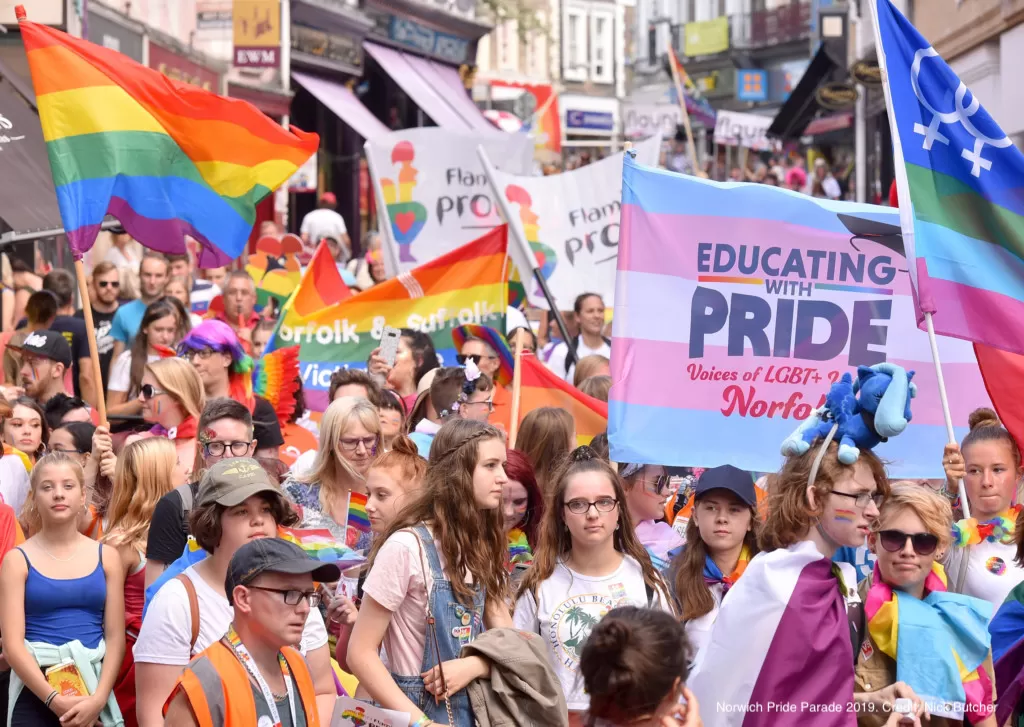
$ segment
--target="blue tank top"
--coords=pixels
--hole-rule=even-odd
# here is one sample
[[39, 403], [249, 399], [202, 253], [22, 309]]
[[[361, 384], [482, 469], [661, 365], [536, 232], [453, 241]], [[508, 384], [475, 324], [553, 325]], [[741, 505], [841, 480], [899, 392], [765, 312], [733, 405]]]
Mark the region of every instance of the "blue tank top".
[[19, 548], [29, 568], [25, 586], [25, 639], [30, 642], [40, 642], [58, 646], [76, 639], [89, 649], [96, 648], [104, 637], [103, 625], [106, 600], [106, 582], [102, 564], [102, 547], [96, 569], [84, 577], [69, 579], [54, 579], [47, 577], [34, 568], [23, 550]]

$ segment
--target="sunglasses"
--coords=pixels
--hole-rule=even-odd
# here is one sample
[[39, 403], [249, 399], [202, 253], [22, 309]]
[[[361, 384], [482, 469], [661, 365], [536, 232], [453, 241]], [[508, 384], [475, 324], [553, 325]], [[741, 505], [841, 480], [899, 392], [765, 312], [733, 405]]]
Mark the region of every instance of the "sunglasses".
[[456, 357], [457, 362], [461, 365], [465, 365], [467, 361], [471, 361], [475, 364], [479, 365], [479, 364], [484, 357], [480, 355], [472, 354], [474, 355], [468, 355], [458, 354]]
[[97, 281], [97, 285], [101, 288], [105, 288], [110, 287], [110, 288], [119, 289], [120, 285], [119, 281]]
[[889, 552], [897, 552], [903, 549], [908, 539], [909, 539], [916, 554], [924, 556], [931, 555], [937, 549], [938, 536], [928, 533], [907, 533], [897, 530], [885, 530], [879, 532], [879, 540], [883, 548]]
[[164, 390], [157, 388], [150, 384], [144, 384], [140, 389], [140, 393], [143, 399], [150, 400], [159, 395], [166, 393]]

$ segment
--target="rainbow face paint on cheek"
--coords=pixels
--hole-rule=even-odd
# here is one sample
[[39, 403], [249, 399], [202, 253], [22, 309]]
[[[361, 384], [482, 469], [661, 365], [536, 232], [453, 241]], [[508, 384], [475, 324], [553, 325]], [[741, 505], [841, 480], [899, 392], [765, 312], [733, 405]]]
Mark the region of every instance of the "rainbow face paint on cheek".
[[159, 415], [161, 412], [162, 408], [161, 403], [159, 399], [158, 398], [155, 402], [155, 414]]
[[836, 509], [834, 520], [838, 522], [851, 523], [855, 522], [856, 518], [856, 512], [851, 510], [841, 509]]

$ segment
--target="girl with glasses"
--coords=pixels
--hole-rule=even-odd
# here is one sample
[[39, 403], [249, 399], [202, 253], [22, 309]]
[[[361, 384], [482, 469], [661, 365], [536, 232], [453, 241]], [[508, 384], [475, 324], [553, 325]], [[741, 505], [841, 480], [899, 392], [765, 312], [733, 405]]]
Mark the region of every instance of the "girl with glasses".
[[1015, 564], [1016, 546], [1014, 541], [1021, 505], [1017, 504], [1018, 484], [1024, 471], [1018, 446], [1006, 429], [1001, 426], [994, 411], [982, 408], [969, 416], [970, 430], [958, 450], [948, 447], [943, 461], [949, 475], [952, 461], [959, 466], [953, 477], [963, 477], [971, 518], [958, 521], [954, 527], [954, 540], [943, 561], [949, 576], [949, 590], [987, 600], [997, 609], [1013, 588], [1024, 581], [1024, 569]]
[[[504, 484], [505, 442], [499, 429], [479, 422], [459, 419], [445, 423], [434, 440], [420, 495], [407, 504], [377, 541], [370, 556], [361, 606], [349, 643], [348, 662], [363, 688], [383, 707], [411, 714], [413, 727], [423, 727], [432, 721], [457, 727], [472, 727], [476, 721], [466, 688], [471, 681], [490, 675], [490, 663], [479, 657], [460, 658], [460, 650], [486, 628], [513, 627], [507, 609], [508, 575], [504, 565], [505, 542], [500, 513], [501, 495]], [[386, 650], [388, 666], [381, 661], [381, 645]]]
[[127, 726], [137, 725], [135, 702], [135, 671], [132, 650], [141, 626], [145, 592], [146, 546], [150, 524], [158, 501], [176, 486], [177, 455], [173, 443], [166, 439], [153, 437], [128, 444], [119, 456], [114, 478], [113, 499], [108, 510], [108, 530], [102, 542], [118, 550], [123, 571], [127, 652], [115, 684], [114, 691]]
[[245, 352], [234, 330], [227, 324], [219, 320], [206, 320], [183, 338], [178, 346], [178, 355], [193, 364], [202, 381], [207, 399], [226, 397], [241, 402], [251, 413], [256, 405], [252, 382], [253, 360]]
[[[892, 712], [895, 698], [914, 696], [901, 682], [868, 694], [854, 693], [854, 656], [861, 643], [861, 632], [856, 630], [860, 605], [853, 566], [831, 560], [840, 546], [862, 546], [890, 489], [884, 463], [870, 450], [862, 449], [854, 465], [839, 462], [839, 445], [829, 437], [817, 440], [804, 455], [788, 456], [780, 472], [769, 479], [766, 520], [758, 538], [762, 553], [753, 558], [723, 601], [699, 663], [695, 667], [688, 684], [702, 702], [702, 717], [708, 725], [756, 727], [784, 724], [813, 724], [817, 727], [847, 727], [854, 722], [849, 705], [854, 704], [858, 711]], [[716, 705], [768, 704], [782, 704], [785, 711], [749, 713], [744, 710], [727, 713], [717, 711]]]
[[555, 474], [549, 509], [544, 515], [533, 565], [524, 575], [516, 601], [514, 622], [517, 629], [541, 635], [549, 648], [552, 664], [562, 685], [570, 714], [570, 724], [581, 725], [590, 700], [579, 679], [580, 655], [593, 627], [614, 607], [629, 605], [672, 611], [670, 592], [637, 538], [624, 504], [625, 493], [621, 480], [608, 463], [600, 459], [587, 447], [578, 447]]
[[163, 357], [173, 356], [174, 345], [192, 329], [186, 309], [177, 299], [168, 297], [154, 301], [146, 308], [136, 336], [130, 348], [116, 357], [112, 363], [108, 385], [107, 404], [108, 413], [112, 415], [138, 415], [142, 409], [142, 403], [139, 397], [146, 365]]
[[[894, 685], [899, 677], [927, 701], [931, 715], [930, 725], [948, 726], [964, 724], [965, 712], [970, 724], [995, 727], [994, 703], [995, 689], [988, 629], [992, 606], [986, 601], [948, 592], [946, 575], [936, 558], [951, 542], [952, 511], [947, 500], [919, 486], [904, 484], [894, 486], [874, 522], [867, 542], [877, 558], [872, 576], [861, 583], [859, 589], [864, 606], [863, 642], [856, 655], [856, 691], [870, 692]], [[880, 727], [887, 721], [888, 714], [864, 712], [857, 717], [859, 727]], [[967, 704], [949, 713], [942, 704]]]
[[366, 475], [375, 457], [383, 452], [379, 414], [376, 408], [365, 399], [353, 397], [341, 397], [330, 404], [324, 414], [320, 428], [319, 448], [310, 471], [296, 475], [285, 483], [284, 490], [287, 496], [300, 507], [303, 528], [328, 529], [337, 540], [356, 550], [365, 552], [371, 545], [371, 533], [367, 530], [349, 526], [351, 493], [366, 495]]
[[646, 549], [657, 569], [663, 571], [667, 570], [671, 557], [670, 553], [683, 545], [684, 539], [670, 525], [662, 520], [666, 503], [673, 493], [673, 479], [661, 465], [621, 464], [619, 468], [626, 494], [625, 507], [639, 539]]

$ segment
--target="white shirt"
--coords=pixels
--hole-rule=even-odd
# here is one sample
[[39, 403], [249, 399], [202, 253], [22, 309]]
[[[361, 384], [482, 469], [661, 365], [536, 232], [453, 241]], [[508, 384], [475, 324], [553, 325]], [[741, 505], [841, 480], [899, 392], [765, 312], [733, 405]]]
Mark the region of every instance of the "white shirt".
[[335, 239], [342, 246], [342, 262], [347, 262], [350, 254], [343, 242], [344, 237], [347, 233], [347, 228], [343, 218], [337, 211], [327, 208], [318, 208], [306, 214], [301, 223], [300, 231], [301, 235], [308, 235], [310, 252], [317, 246], [321, 239], [328, 237]]
[[115, 265], [119, 270], [125, 268], [131, 269], [137, 272], [141, 261], [141, 257], [136, 257], [133, 250], [129, 247], [127, 255], [120, 249], [112, 245], [105, 255], [104, 260]]
[[719, 612], [723, 597], [723, 585], [718, 582], [709, 587], [714, 603], [712, 610], [703, 616], [684, 622], [684, 629], [692, 649], [691, 660], [691, 670], [699, 664], [704, 649], [710, 640], [711, 633]]
[[[108, 390], [126, 393], [130, 391], [130, 379], [132, 359], [131, 349], [122, 352], [112, 363], [108, 383]], [[151, 355], [147, 357], [148, 362], [152, 362], [161, 358], [157, 355]]]
[[1017, 567], [1014, 561], [1016, 554], [1016, 545], [985, 541], [979, 544], [971, 546], [967, 572], [963, 589], [963, 594], [991, 602], [995, 612], [1001, 605], [1011, 590], [1024, 580], [1024, 569]]
[[20, 515], [25, 501], [30, 491], [30, 480], [29, 475], [21, 458], [15, 455], [0, 456], [0, 501], [11, 507], [14, 511], [16, 516]]
[[[517, 601], [513, 619], [516, 629], [538, 634], [544, 638], [555, 671], [561, 683], [569, 710], [578, 711], [588, 709], [589, 703], [579, 673], [580, 657], [584, 643], [597, 623], [613, 608], [626, 605], [648, 607], [647, 592], [639, 563], [630, 556], [624, 556], [621, 565], [610, 575], [599, 577], [585, 576], [571, 570], [559, 560], [551, 577], [539, 585], [536, 599], [532, 592], [526, 592]], [[661, 594], [655, 591], [651, 606], [671, 613], [671, 608], [662, 601]]]
[[[198, 636], [194, 648], [189, 652], [192, 628], [188, 596], [184, 585], [176, 579], [170, 580], [161, 587], [149, 606], [133, 651], [136, 662], [183, 666], [187, 665], [193, 656], [200, 653], [225, 635], [233, 618], [233, 609], [225, 598], [208, 585], [197, 573], [194, 566], [184, 570], [184, 575], [190, 578], [196, 591], [200, 620]], [[328, 637], [319, 609], [310, 608], [299, 649], [303, 655], [327, 644]]]
[[[568, 346], [564, 341], [554, 347], [547, 361], [548, 368], [558, 376], [572, 385], [575, 372], [575, 364], [570, 366], [566, 373], [565, 363], [568, 352]], [[602, 340], [600, 347], [596, 349], [589, 348], [580, 337], [576, 350], [577, 360], [581, 360], [587, 356], [598, 355], [611, 359], [611, 347]]]

